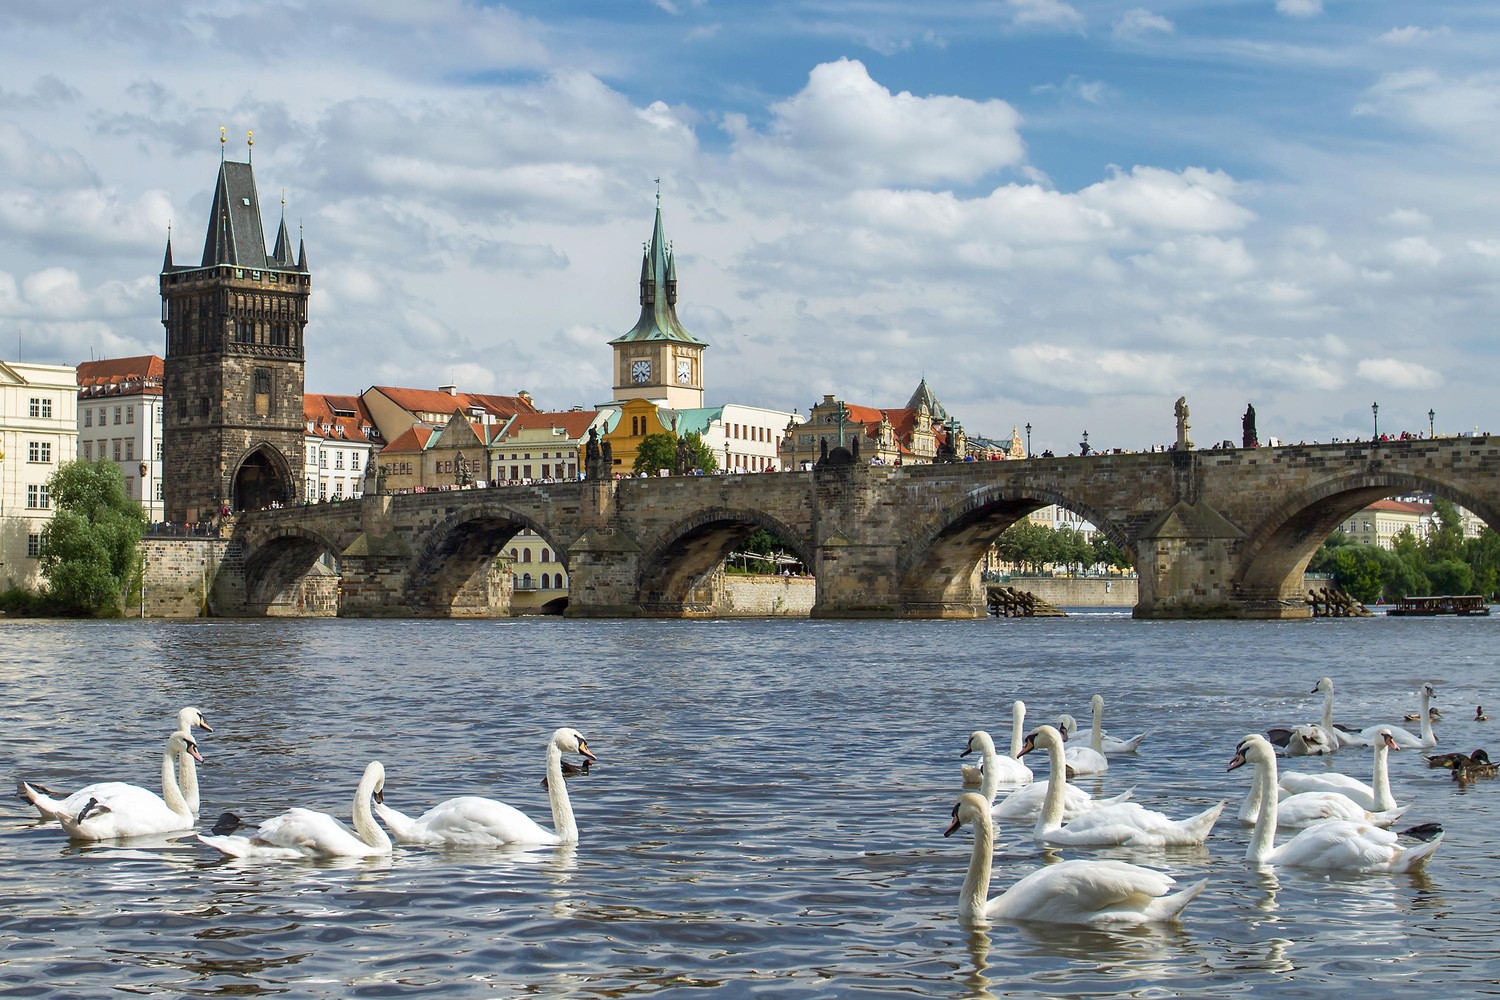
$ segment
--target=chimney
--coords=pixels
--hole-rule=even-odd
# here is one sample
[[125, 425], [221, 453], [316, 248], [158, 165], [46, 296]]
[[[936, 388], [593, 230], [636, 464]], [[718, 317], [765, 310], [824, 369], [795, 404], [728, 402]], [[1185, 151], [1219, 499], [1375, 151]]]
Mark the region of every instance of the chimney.
[[438, 387], [438, 391], [441, 392], [446, 393], [451, 396], [456, 396], [457, 392], [457, 389], [456, 385], [443, 385]]

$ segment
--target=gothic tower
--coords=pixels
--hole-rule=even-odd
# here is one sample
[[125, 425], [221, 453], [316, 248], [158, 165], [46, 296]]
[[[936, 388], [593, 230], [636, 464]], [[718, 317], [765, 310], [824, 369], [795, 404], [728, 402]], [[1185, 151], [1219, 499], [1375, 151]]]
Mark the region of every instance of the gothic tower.
[[304, 335], [311, 282], [302, 241], [293, 260], [284, 212], [273, 250], [267, 254], [252, 164], [221, 160], [201, 264], [174, 265], [169, 234], [161, 275], [162, 322], [166, 332], [163, 420], [164, 516], [171, 522], [188, 523], [216, 515], [223, 507], [238, 511], [297, 501], [304, 470]]
[[675, 410], [703, 407], [702, 354], [708, 345], [691, 334], [679, 322], [675, 309], [678, 296], [674, 249], [665, 240], [658, 192], [653, 235], [644, 250], [640, 278], [640, 316], [634, 328], [610, 342], [614, 350], [614, 400], [646, 399]]

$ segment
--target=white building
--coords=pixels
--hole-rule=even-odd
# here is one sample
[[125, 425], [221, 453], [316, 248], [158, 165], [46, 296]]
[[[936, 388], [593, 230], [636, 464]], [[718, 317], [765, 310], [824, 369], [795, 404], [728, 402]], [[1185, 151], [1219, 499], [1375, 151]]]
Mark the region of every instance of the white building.
[[363, 496], [366, 472], [373, 457], [379, 450], [382, 438], [360, 396], [304, 393], [305, 497], [310, 501], [322, 502], [355, 498]]
[[79, 363], [76, 376], [78, 457], [91, 462], [106, 458], [121, 467], [127, 495], [141, 503], [149, 524], [160, 522], [163, 516], [162, 472], [162, 393], [164, 368], [162, 358], [152, 355]]
[[77, 373], [73, 366], [40, 365], [17, 362], [0, 362], [0, 581], [10, 585], [34, 587], [39, 583], [38, 560], [41, 553], [41, 533], [53, 514], [48, 481], [61, 464], [76, 459], [78, 442]]

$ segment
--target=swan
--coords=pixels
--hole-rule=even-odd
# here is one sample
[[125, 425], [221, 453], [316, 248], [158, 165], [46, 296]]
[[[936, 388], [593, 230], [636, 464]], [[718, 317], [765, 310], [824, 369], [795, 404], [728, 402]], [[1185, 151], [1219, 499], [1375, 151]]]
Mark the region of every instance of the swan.
[[[18, 781], [17, 794], [31, 803], [44, 821], [56, 820], [62, 815], [75, 816], [100, 789], [121, 784], [117, 782], [92, 783], [71, 794], [55, 791], [39, 783]], [[184, 743], [184, 748], [178, 755], [177, 762], [179, 789], [194, 816], [199, 812], [200, 801], [194, 754], [188, 752]], [[212, 731], [201, 711], [189, 705], [178, 712], [176, 731], [191, 734], [193, 728]]]
[[1298, 726], [1274, 728], [1267, 731], [1268, 741], [1283, 749], [1284, 756], [1306, 756], [1331, 754], [1341, 747], [1369, 745], [1369, 739], [1362, 734], [1334, 724], [1332, 717], [1334, 686], [1330, 677], [1325, 676], [1320, 678], [1311, 693], [1324, 693], [1324, 703], [1321, 723], [1306, 724]]
[[1258, 867], [1275, 866], [1295, 866], [1327, 871], [1408, 872], [1424, 866], [1443, 839], [1440, 831], [1432, 841], [1408, 846], [1399, 845], [1397, 834], [1367, 823], [1338, 820], [1329, 820], [1309, 826], [1279, 847], [1274, 846], [1278, 816], [1276, 755], [1269, 742], [1259, 734], [1249, 734], [1241, 741], [1227, 769], [1232, 770], [1249, 763], [1257, 765], [1253, 780], [1259, 785], [1260, 805], [1254, 829], [1245, 857], [1247, 862]]
[[[1040, 813], [1050, 786], [1049, 780], [1035, 781], [1017, 788], [996, 803], [1000, 784], [997, 767], [992, 773], [986, 763], [984, 781], [980, 794], [992, 804], [993, 819], [1032, 823]], [[1064, 783], [1063, 788], [1064, 817], [1070, 818], [1087, 811], [1124, 802], [1133, 796], [1133, 788], [1113, 796], [1096, 799], [1087, 791], [1075, 785]]]
[[491, 799], [474, 796], [455, 797], [441, 802], [415, 819], [382, 804], [375, 810], [398, 843], [440, 846], [545, 846], [577, 844], [578, 831], [562, 770], [562, 752], [579, 753], [591, 764], [597, 759], [589, 750], [583, 736], [575, 730], [562, 728], [553, 733], [546, 750], [547, 787], [555, 832], [545, 829], [513, 806]]
[[[1361, 806], [1344, 794], [1328, 791], [1307, 791], [1294, 794], [1284, 794], [1278, 800], [1278, 825], [1289, 828], [1300, 828], [1331, 819], [1365, 822], [1381, 827], [1389, 827], [1407, 811], [1405, 807], [1382, 811], [1371, 811]], [[1253, 824], [1259, 812], [1261, 791], [1260, 785], [1253, 782], [1237, 815], [1242, 823]]]
[[[196, 744], [188, 733], [179, 731], [171, 733], [162, 756], [162, 796], [138, 786], [120, 782], [108, 782], [88, 786], [89, 797], [78, 805], [76, 812], [58, 814], [57, 819], [72, 841], [90, 841], [154, 835], [191, 829], [194, 819], [175, 777], [175, 762], [184, 752], [201, 761]], [[65, 801], [74, 801], [82, 790]]]
[[1382, 727], [1374, 749], [1372, 784], [1368, 785], [1347, 775], [1335, 772], [1320, 774], [1306, 774], [1298, 772], [1286, 772], [1280, 776], [1279, 787], [1289, 795], [1310, 791], [1325, 791], [1345, 795], [1364, 809], [1382, 812], [1398, 808], [1390, 789], [1388, 773], [1388, 752], [1397, 747], [1388, 729]]
[[1023, 747], [1023, 755], [1040, 746], [1047, 751], [1051, 768], [1048, 792], [1034, 831], [1035, 841], [1045, 845], [1078, 846], [1104, 846], [1115, 845], [1161, 847], [1203, 844], [1225, 805], [1223, 801], [1201, 813], [1177, 822], [1158, 812], [1149, 810], [1134, 802], [1123, 802], [1085, 812], [1064, 824], [1063, 790], [1066, 786], [1062, 737], [1054, 727], [1041, 726], [1028, 736]]
[[1126, 926], [1177, 919], [1181, 912], [1207, 885], [1205, 879], [1174, 893], [1170, 891], [1177, 881], [1164, 873], [1116, 860], [1068, 860], [1032, 871], [994, 899], [988, 899], [994, 844], [994, 822], [983, 796], [970, 792], [962, 794], [952, 810], [952, 821], [944, 834], [949, 837], [966, 824], [974, 827], [975, 839], [958, 907], [961, 921], [994, 919], [1071, 924]]
[[964, 784], [983, 784], [984, 776], [993, 771], [998, 784], [1024, 785], [1032, 782], [1034, 777], [1031, 769], [1017, 758], [1022, 742], [1022, 730], [1025, 711], [1025, 704], [1018, 700], [1013, 702], [1012, 721], [1012, 739], [1010, 755], [1006, 756], [999, 755], [989, 734], [981, 729], [972, 733], [969, 742], [960, 757], [976, 751], [981, 753], [981, 766], [963, 765]]
[[[1092, 732], [1092, 746], [1069, 746], [1065, 748], [1065, 760], [1074, 775], [1102, 774], [1108, 770], [1108, 760], [1099, 748], [1099, 731], [1096, 727]], [[1076, 720], [1072, 715], [1064, 714], [1058, 717], [1057, 729], [1065, 742], [1079, 729]]]
[[214, 836], [197, 835], [200, 841], [230, 857], [264, 859], [318, 859], [338, 857], [366, 857], [387, 855], [392, 852], [392, 841], [375, 821], [371, 812], [371, 799], [379, 801], [383, 792], [385, 773], [380, 761], [372, 761], [366, 767], [354, 795], [352, 811], [353, 830], [329, 814], [295, 806], [262, 823], [254, 834], [246, 836], [223, 833], [238, 827], [238, 818], [227, 813], [214, 825]]
[[1373, 742], [1381, 730], [1388, 729], [1399, 749], [1429, 749], [1436, 746], [1437, 740], [1432, 729], [1432, 712], [1429, 703], [1436, 696], [1432, 684], [1424, 683], [1419, 692], [1421, 706], [1420, 719], [1420, 735], [1414, 735], [1405, 729], [1397, 726], [1373, 726], [1364, 730], [1362, 734]]
[[1089, 737], [1090, 746], [1107, 756], [1130, 753], [1135, 753], [1148, 733], [1142, 733], [1128, 739], [1123, 739], [1109, 735], [1102, 727], [1104, 700], [1102, 695], [1096, 694], [1090, 699], [1093, 716], [1093, 729]]

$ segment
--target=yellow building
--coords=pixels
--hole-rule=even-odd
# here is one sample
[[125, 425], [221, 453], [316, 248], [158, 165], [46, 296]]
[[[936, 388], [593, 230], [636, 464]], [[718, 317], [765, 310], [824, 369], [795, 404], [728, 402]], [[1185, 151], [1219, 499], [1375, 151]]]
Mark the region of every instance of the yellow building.
[[671, 433], [671, 429], [662, 423], [662, 412], [654, 401], [643, 399], [634, 399], [621, 402], [601, 440], [601, 444], [608, 441], [613, 457], [613, 470], [618, 475], [631, 475], [643, 439], [650, 434]]

